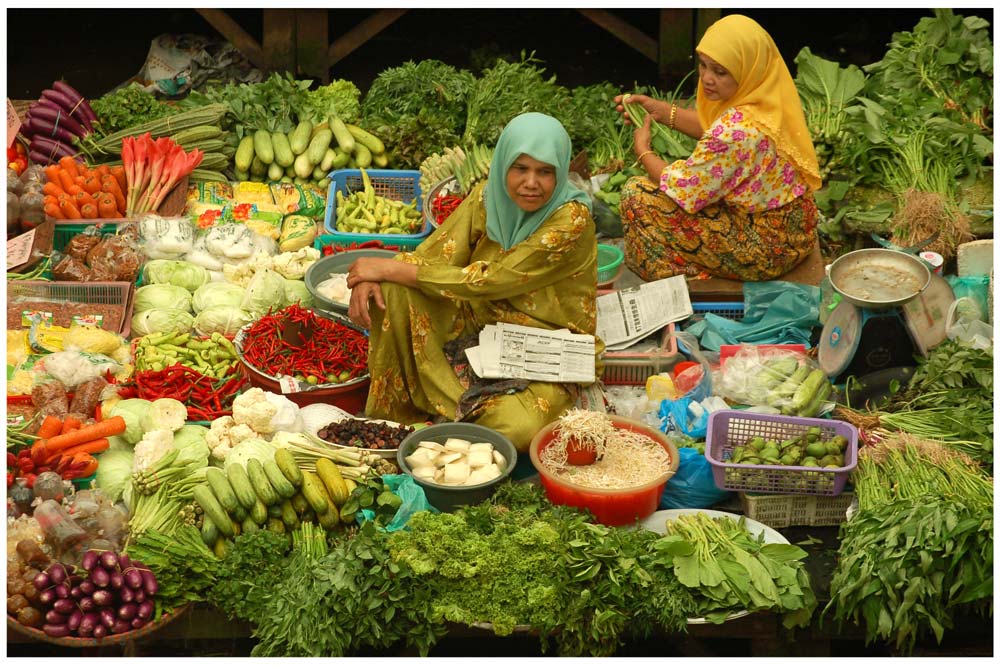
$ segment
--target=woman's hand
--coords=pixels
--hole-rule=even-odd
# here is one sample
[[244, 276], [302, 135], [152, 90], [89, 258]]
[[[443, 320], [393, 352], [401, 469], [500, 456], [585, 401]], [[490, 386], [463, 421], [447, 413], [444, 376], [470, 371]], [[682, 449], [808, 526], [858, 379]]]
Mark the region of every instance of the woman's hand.
[[351, 264], [348, 271], [347, 286], [353, 289], [355, 285], [361, 282], [379, 282], [387, 280], [392, 267], [396, 262], [392, 259], [372, 257], [366, 257], [358, 259]]
[[634, 133], [633, 140], [634, 151], [637, 159], [642, 155], [650, 151], [652, 136], [652, 114], [648, 114], [645, 118], [642, 126], [637, 128]]
[[665, 102], [640, 94], [625, 94], [615, 96], [616, 110], [623, 115], [624, 124], [632, 124], [628, 114], [625, 110], [624, 105], [624, 98], [628, 97], [628, 103], [633, 104], [638, 104], [644, 108], [651, 117], [664, 124], [668, 118], [666, 114], [669, 110], [669, 105]]
[[385, 310], [385, 305], [380, 286], [377, 282], [365, 281], [358, 284], [352, 288], [348, 314], [351, 321], [365, 329], [369, 329], [371, 324], [370, 309], [372, 298], [379, 309]]

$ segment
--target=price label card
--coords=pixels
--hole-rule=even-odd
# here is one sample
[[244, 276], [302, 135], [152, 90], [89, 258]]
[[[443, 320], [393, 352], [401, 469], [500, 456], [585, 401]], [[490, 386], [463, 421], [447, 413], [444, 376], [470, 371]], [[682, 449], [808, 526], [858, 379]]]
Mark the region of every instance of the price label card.
[[26, 263], [30, 257], [35, 235], [35, 228], [28, 231], [7, 241], [7, 260], [6, 265], [8, 270]]
[[278, 381], [283, 394], [293, 393], [302, 391], [298, 382], [294, 377], [288, 376], [281, 376]]
[[14, 107], [10, 99], [7, 97], [7, 148], [11, 147], [13, 144], [22, 124]]

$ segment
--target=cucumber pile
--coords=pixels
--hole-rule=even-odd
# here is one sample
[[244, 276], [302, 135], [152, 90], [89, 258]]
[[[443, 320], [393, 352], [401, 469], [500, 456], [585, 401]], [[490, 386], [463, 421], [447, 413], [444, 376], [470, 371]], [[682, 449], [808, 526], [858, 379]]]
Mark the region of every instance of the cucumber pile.
[[289, 449], [277, 448], [273, 460], [250, 459], [245, 466], [238, 463], [227, 464], [225, 470], [215, 467], [206, 468], [206, 482], [194, 487], [193, 496], [203, 515], [201, 534], [203, 540], [221, 559], [238, 534], [266, 529], [278, 533], [289, 533], [305, 522], [316, 523], [328, 532], [352, 523], [356, 509], [345, 509], [344, 505], [357, 485], [354, 480], [344, 477], [339, 466], [327, 458], [317, 459], [315, 472], [300, 468]]
[[288, 133], [259, 129], [241, 139], [234, 156], [235, 177], [236, 181], [313, 183], [325, 188], [329, 183], [328, 174], [333, 170], [344, 168], [386, 168], [389, 162], [384, 143], [375, 135], [359, 127], [342, 121], [332, 113], [326, 122], [317, 124], [304, 120]]

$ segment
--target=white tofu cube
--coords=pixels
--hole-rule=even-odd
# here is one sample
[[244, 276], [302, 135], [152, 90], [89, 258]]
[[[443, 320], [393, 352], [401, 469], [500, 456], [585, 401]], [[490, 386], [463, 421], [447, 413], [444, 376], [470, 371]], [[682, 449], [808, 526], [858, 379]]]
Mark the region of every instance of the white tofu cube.
[[464, 453], [468, 452], [470, 444], [467, 440], [455, 438], [450, 438], [445, 441], [444, 446], [445, 450], [460, 452]]
[[411, 472], [414, 477], [424, 480], [433, 481], [435, 474], [435, 469], [431, 466], [412, 467]]
[[492, 464], [493, 460], [492, 453], [485, 450], [478, 450], [470, 452], [467, 458], [470, 468], [475, 469]]
[[483, 442], [481, 443], [471, 443], [469, 447], [469, 452], [471, 453], [477, 451], [485, 451], [491, 454], [494, 449], [493, 445], [488, 442]]
[[434, 461], [435, 465], [440, 468], [462, 459], [466, 456], [460, 452], [447, 452], [438, 455]]
[[468, 463], [464, 461], [457, 461], [449, 464], [444, 467], [444, 483], [448, 485], [461, 485], [468, 479], [470, 471]]
[[476, 485], [487, 482], [496, 476], [491, 476], [485, 467], [473, 469], [464, 485]]
[[492, 453], [493, 462], [498, 466], [502, 468], [506, 467], [506, 459], [499, 451], [495, 450]]
[[433, 461], [428, 456], [428, 449], [419, 448], [405, 458], [407, 464], [413, 469], [423, 467], [433, 467]]
[[445, 450], [443, 444], [433, 441], [422, 441], [417, 444], [417, 448], [424, 448], [433, 451], [438, 452], [442, 452]]

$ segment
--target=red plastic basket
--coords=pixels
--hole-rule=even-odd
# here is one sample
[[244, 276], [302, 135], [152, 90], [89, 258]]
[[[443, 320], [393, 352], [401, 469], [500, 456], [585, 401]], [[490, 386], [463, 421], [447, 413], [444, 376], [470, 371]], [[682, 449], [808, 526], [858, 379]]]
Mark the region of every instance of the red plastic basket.
[[[705, 456], [712, 466], [714, 482], [719, 489], [777, 494], [806, 494], [833, 496], [840, 494], [857, 462], [858, 430], [849, 423], [836, 420], [763, 414], [737, 410], [720, 410], [711, 414], [707, 427]], [[735, 464], [728, 462], [735, 448], [755, 436], [780, 440], [800, 436], [813, 426], [820, 428], [819, 440], [825, 442], [838, 435], [844, 436], [848, 442], [844, 455], [845, 466], [833, 469], [815, 467]]]

